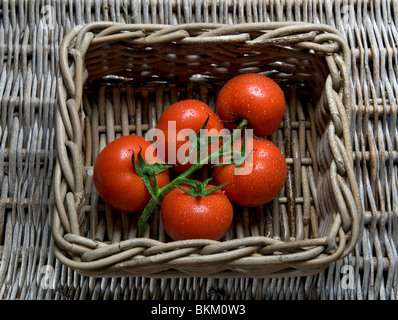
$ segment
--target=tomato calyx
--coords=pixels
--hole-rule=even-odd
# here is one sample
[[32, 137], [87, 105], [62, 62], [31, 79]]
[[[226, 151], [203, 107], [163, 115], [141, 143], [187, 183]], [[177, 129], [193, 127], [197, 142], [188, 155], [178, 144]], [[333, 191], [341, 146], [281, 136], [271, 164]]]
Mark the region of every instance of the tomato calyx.
[[131, 157], [134, 168], [136, 172], [142, 179], [149, 192], [153, 198], [159, 198], [159, 188], [157, 182], [156, 176], [160, 173], [167, 169], [171, 168], [171, 165], [164, 163], [150, 163], [146, 162], [142, 156], [142, 149], [140, 146], [140, 150], [137, 155], [137, 164], [135, 158], [135, 152]]
[[211, 181], [211, 178], [207, 178], [202, 184], [200, 181], [189, 179], [184, 179], [183, 178], [182, 183], [188, 185], [189, 189], [181, 187], [180, 185], [177, 185], [177, 188], [194, 197], [199, 198], [205, 197], [219, 190], [223, 187], [229, 183], [226, 183], [216, 186], [212, 188], [207, 188], [208, 183]]
[[244, 118], [237, 114], [238, 113], [228, 112], [229, 111], [225, 112], [234, 117], [234, 119], [232, 120], [222, 120], [221, 118], [221, 122], [225, 124], [233, 125], [237, 125], [241, 123]]
[[[214, 165], [215, 166], [219, 166], [229, 164], [235, 164], [236, 168], [242, 165], [251, 155], [255, 149], [250, 149], [252, 150], [248, 151], [247, 141], [247, 137], [248, 133], [245, 129], [243, 137], [240, 151], [237, 150], [231, 146], [231, 144], [227, 145], [226, 149], [221, 156], [222, 159], [226, 159], [221, 162]], [[251, 129], [250, 134], [251, 139], [253, 139], [253, 133]]]
[[[242, 129], [242, 123], [244, 123], [244, 126], [249, 129], [252, 129], [249, 122], [246, 118], [244, 118], [236, 113], [230, 112], [227, 111], [228, 114], [234, 117], [234, 119], [232, 120], [224, 120], [220, 119], [221, 122], [227, 125], [233, 125], [231, 126], [238, 125], [237, 129]], [[252, 135], [256, 138], [262, 138], [253, 132]]]
[[196, 158], [197, 163], [200, 163], [202, 156], [204, 156], [204, 151], [209, 142], [210, 144], [211, 137], [207, 136], [203, 136], [201, 135], [202, 131], [206, 129], [208, 123], [210, 118], [210, 114], [208, 113], [207, 112], [207, 117], [205, 121], [199, 131], [195, 134], [188, 134], [188, 139], [192, 142], [192, 146], [186, 158], [182, 163], [183, 164], [187, 164], [190, 159], [195, 152], [199, 151], [197, 154], [197, 160]]

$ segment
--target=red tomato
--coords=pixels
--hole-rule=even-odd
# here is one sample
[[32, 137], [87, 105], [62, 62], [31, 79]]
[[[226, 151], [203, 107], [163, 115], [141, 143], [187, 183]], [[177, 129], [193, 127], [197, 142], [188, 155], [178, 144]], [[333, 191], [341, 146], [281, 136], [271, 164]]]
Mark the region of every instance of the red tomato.
[[[145, 161], [145, 154], [147, 150], [151, 152], [151, 156], [156, 158], [156, 153], [152, 144], [143, 137], [131, 135], [119, 138], [108, 144], [99, 154], [94, 165], [94, 184], [100, 196], [113, 208], [126, 212], [135, 212], [143, 210], [149, 201], [151, 197], [141, 177], [135, 171], [132, 161], [133, 152], [137, 155], [142, 147], [141, 153]], [[167, 169], [157, 175], [157, 181], [159, 189], [169, 183], [169, 173]], [[137, 157], [135, 157], [136, 162], [137, 164]]]
[[[161, 207], [161, 213], [163, 225], [166, 232], [173, 240], [200, 239], [206, 239], [219, 240], [226, 234], [232, 222], [233, 216], [233, 209], [232, 205], [221, 189], [203, 197], [196, 197], [188, 194], [178, 188], [174, 188], [164, 196]], [[189, 186], [183, 185], [180, 187], [190, 190]], [[212, 185], [207, 185], [206, 190], [215, 187]]]
[[253, 151], [244, 164], [237, 168], [242, 171], [241, 174], [235, 174], [235, 164], [227, 164], [215, 167], [214, 174], [215, 181], [219, 185], [225, 183], [229, 183], [222, 188], [230, 200], [237, 204], [248, 207], [263, 205], [269, 202], [279, 194], [285, 183], [287, 176], [287, 164], [284, 156], [278, 147], [266, 138], [260, 139], [253, 137]]
[[[247, 119], [254, 132], [257, 136], [264, 137], [268, 136], [277, 130], [284, 116], [285, 110], [285, 98], [283, 92], [277, 83], [270, 78], [264, 75], [251, 73], [239, 75], [231, 79], [223, 86], [218, 95], [217, 100], [217, 112], [220, 118], [224, 121], [232, 121], [236, 119], [233, 113], [241, 118]], [[225, 124], [226, 127], [232, 129], [235, 125]]]
[[[192, 144], [189, 140], [188, 136], [182, 130], [187, 129], [191, 129], [194, 133], [198, 133], [207, 119], [208, 115], [210, 115], [206, 128], [211, 136], [219, 135], [224, 128], [223, 124], [213, 110], [206, 104], [198, 100], [190, 99], [177, 102], [168, 107], [161, 115], [157, 124], [156, 129], [162, 130], [165, 136], [165, 146], [163, 155], [162, 148], [158, 149], [159, 154], [167, 163], [172, 164], [174, 169], [181, 172], [186, 171], [193, 163], [183, 163], [189, 153], [189, 149]], [[169, 126], [175, 121], [175, 129]], [[159, 141], [157, 139], [154, 145], [158, 146]], [[178, 133], [182, 134], [180, 139]], [[195, 160], [194, 155], [191, 159]], [[209, 149], [208, 153], [212, 152]], [[213, 134], [210, 130], [214, 132]]]

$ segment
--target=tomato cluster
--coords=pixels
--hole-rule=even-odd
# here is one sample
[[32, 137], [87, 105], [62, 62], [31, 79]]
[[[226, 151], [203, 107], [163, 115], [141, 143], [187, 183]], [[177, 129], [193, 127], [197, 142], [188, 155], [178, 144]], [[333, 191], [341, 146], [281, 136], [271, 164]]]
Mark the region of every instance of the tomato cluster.
[[[160, 203], [162, 220], [165, 231], [174, 240], [194, 239], [198, 238], [219, 240], [226, 234], [233, 220], [233, 204], [249, 207], [264, 205], [276, 197], [284, 186], [287, 175], [287, 166], [285, 158], [280, 149], [266, 138], [278, 129], [285, 113], [285, 100], [283, 92], [276, 82], [262, 74], [243, 74], [230, 79], [221, 89], [217, 98], [216, 112], [203, 102], [191, 99], [180, 101], [170, 106], [161, 115], [156, 126], [157, 134], [154, 143], [135, 135], [119, 138], [107, 145], [99, 154], [94, 165], [94, 184], [99, 194], [111, 207], [126, 212], [141, 212], [140, 227], [145, 229], [145, 223], [154, 207]], [[191, 180], [192, 173], [205, 165], [211, 165], [213, 184], [209, 184], [210, 179], [203, 182]], [[175, 179], [170, 180], [170, 169], [179, 174]]]

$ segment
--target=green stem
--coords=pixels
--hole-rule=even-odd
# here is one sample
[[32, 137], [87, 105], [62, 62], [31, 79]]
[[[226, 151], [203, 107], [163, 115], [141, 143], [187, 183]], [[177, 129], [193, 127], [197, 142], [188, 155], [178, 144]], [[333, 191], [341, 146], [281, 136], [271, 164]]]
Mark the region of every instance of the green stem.
[[148, 204], [147, 205], [144, 209], [140, 217], [138, 225], [139, 232], [142, 233], [146, 231], [146, 223], [152, 213], [158, 202], [158, 199], [152, 197]]
[[207, 157], [206, 162], [207, 162], [215, 155], [217, 154], [221, 156], [224, 150], [224, 145], [229, 144], [237, 138], [238, 134], [240, 134], [240, 130], [244, 128], [248, 125], [248, 121], [246, 119], [242, 119], [242, 120], [235, 131], [233, 132], [232, 136], [228, 136], [229, 140], [227, 140], [225, 144], [224, 142], [223, 144], [217, 151]]
[[146, 228], [146, 222], [149, 218], [152, 212], [161, 199], [170, 191], [179, 185], [183, 183], [183, 181], [196, 171], [201, 168], [206, 164], [216, 155], [222, 154], [225, 145], [230, 143], [237, 138], [238, 134], [240, 134], [240, 130], [247, 126], [248, 122], [246, 119], [242, 119], [241, 123], [239, 124], [237, 128], [225, 143], [215, 152], [207, 156], [206, 159], [194, 164], [188, 169], [173, 180], [168, 184], [162, 188], [156, 190], [156, 196], [151, 198], [151, 199], [143, 211], [139, 220], [139, 224], [138, 226], [141, 233], [145, 232]]

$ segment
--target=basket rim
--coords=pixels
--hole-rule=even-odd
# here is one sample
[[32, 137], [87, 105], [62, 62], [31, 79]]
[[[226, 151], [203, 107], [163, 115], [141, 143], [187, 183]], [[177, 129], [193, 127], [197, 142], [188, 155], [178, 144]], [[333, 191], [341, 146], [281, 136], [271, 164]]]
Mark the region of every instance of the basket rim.
[[[303, 253], [294, 252], [275, 256], [260, 256], [248, 258], [249, 249], [272, 245], [276, 247], [291, 246], [291, 244], [264, 236], [213, 242], [201, 240], [193, 241], [160, 243], [158, 240], [143, 238], [118, 242], [107, 255], [101, 257], [101, 252], [112, 249], [109, 245], [68, 232], [62, 227], [68, 217], [63, 211], [64, 201], [58, 196], [52, 217], [52, 233], [55, 245], [55, 255], [62, 263], [82, 273], [99, 273], [105, 275], [118, 272], [127, 266], [126, 257], [139, 255], [130, 270], [137, 270], [149, 277], [153, 272], [148, 266], [162, 266], [168, 269], [180, 266], [201, 264], [201, 259], [217, 266], [221, 265], [230, 270], [241, 270], [246, 265], [275, 265], [313, 271], [315, 269], [320, 271], [333, 261], [343, 258], [351, 252], [359, 238], [362, 208], [358, 189], [353, 171], [351, 133], [347, 124], [341, 128], [329, 126], [329, 135], [334, 136], [337, 130], [345, 138], [343, 146], [340, 141], [331, 143], [332, 153], [344, 163], [338, 163], [334, 171], [338, 177], [341, 166], [346, 166], [344, 174], [348, 180], [348, 184], [339, 183], [335, 188], [343, 188], [345, 199], [349, 198], [350, 222], [346, 233], [341, 226], [348, 217], [337, 215], [331, 233], [325, 237], [306, 241], [291, 241], [301, 248], [311, 247]], [[338, 113], [336, 123], [350, 121], [351, 91], [348, 73], [351, 68], [350, 50], [342, 35], [331, 26], [304, 22], [280, 22], [246, 23], [234, 25], [221, 24], [189, 23], [176, 26], [152, 24], [129, 24], [113, 22], [94, 22], [89, 24], [74, 27], [65, 36], [60, 47], [60, 57], [57, 84], [59, 99], [58, 107], [55, 114], [58, 140], [57, 146], [58, 154], [55, 172], [56, 185], [60, 185], [64, 166], [69, 167], [63, 159], [65, 144], [70, 148], [74, 158], [78, 153], [77, 147], [82, 141], [66, 142], [65, 126], [74, 131], [78, 126], [75, 121], [80, 121], [77, 115], [82, 100], [84, 81], [84, 56], [91, 44], [116, 41], [120, 38], [130, 38], [147, 45], [173, 42], [192, 45], [209, 42], [243, 42], [251, 47], [270, 45], [277, 40], [277, 44], [301, 42], [310, 47], [309, 43], [319, 46], [315, 41], [314, 32], [324, 33], [316, 41], [330, 41], [337, 42], [340, 50], [336, 64], [342, 75], [341, 84], [344, 88], [341, 102], [346, 113], [340, 117]], [[78, 199], [83, 198], [82, 173], [69, 169], [72, 174], [63, 178], [74, 188], [73, 195]], [[229, 254], [236, 253], [232, 262], [223, 260], [217, 261], [216, 255], [225, 250]], [[85, 255], [86, 261], [77, 261], [66, 256], [63, 251], [73, 255]], [[190, 264], [184, 256], [199, 251], [202, 256], [194, 258]], [[251, 32], [257, 33], [262, 30], [268, 30], [252, 40], [246, 35]], [[330, 91], [333, 86], [333, 77], [328, 77], [326, 84]], [[70, 68], [70, 55], [73, 56], [75, 71]], [[332, 92], [326, 92], [331, 100], [336, 99]], [[193, 30], [203, 32], [192, 36], [189, 32]], [[67, 112], [72, 112], [72, 119], [68, 116]], [[279, 269], [277, 274], [281, 275], [284, 271]], [[260, 278], [265, 275], [257, 271]], [[243, 273], [246, 278], [251, 274]], [[74, 200], [67, 199], [68, 204]], [[75, 183], [79, 178], [81, 183]], [[134, 251], [137, 247], [142, 249]], [[336, 250], [331, 249], [337, 246]]]

